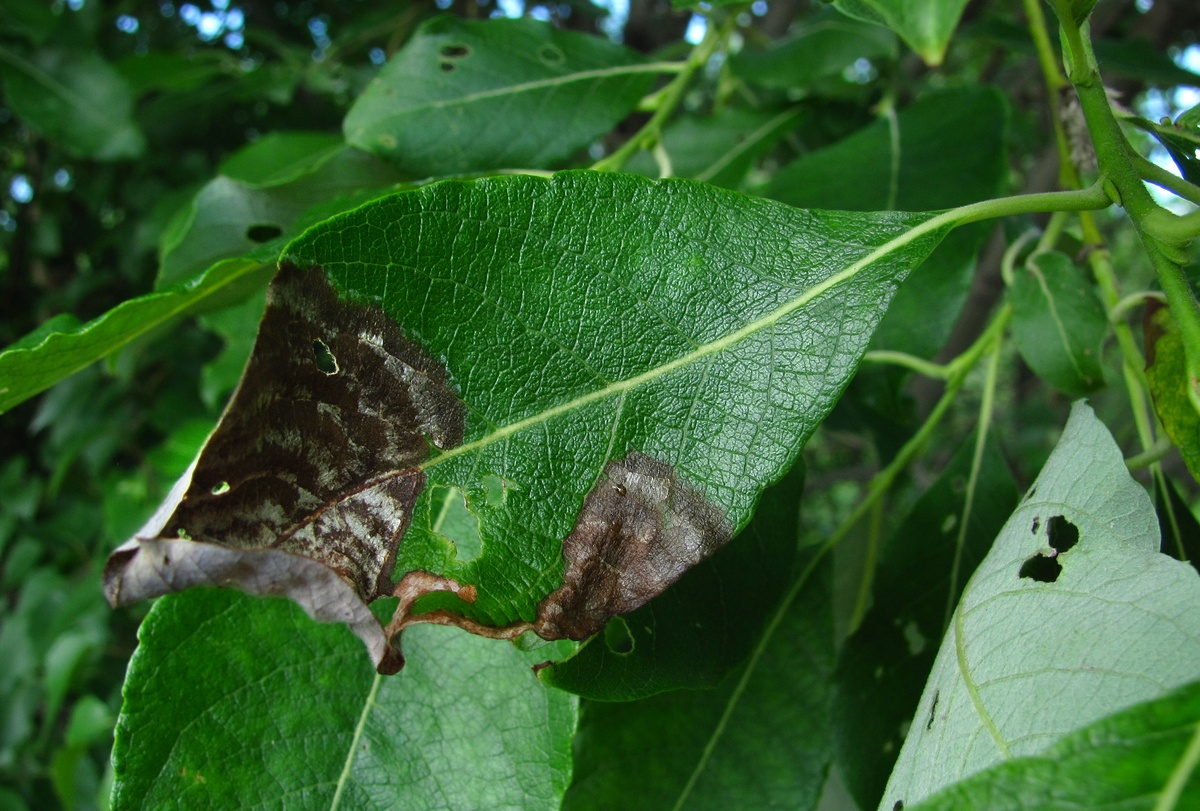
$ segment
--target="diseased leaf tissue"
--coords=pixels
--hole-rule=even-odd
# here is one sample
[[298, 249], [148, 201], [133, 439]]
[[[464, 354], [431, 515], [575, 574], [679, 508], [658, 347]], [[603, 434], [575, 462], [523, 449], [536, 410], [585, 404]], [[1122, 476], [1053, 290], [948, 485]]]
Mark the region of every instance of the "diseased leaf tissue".
[[[611, 616], [638, 608], [727, 541], [732, 532], [720, 510], [679, 479], [669, 465], [638, 452], [608, 464], [601, 480], [587, 498], [576, 526], [563, 545], [566, 568], [562, 586], [541, 602], [536, 620], [493, 629], [445, 610], [412, 614], [414, 602], [429, 592], [449, 590], [473, 603], [474, 587], [422, 572], [411, 572], [394, 586], [391, 579], [397, 551], [427, 477], [419, 466], [430, 454], [462, 443], [465, 410], [439, 363], [406, 338], [380, 308], [340, 300], [320, 267], [305, 271], [285, 264], [273, 282], [256, 346], [238, 391], [193, 467], [181, 499], [168, 505], [135, 537], [114, 552], [105, 568], [105, 592], [114, 607], [200, 585], [234, 587], [255, 595], [286, 595], [317, 620], [346, 623], [363, 639], [380, 673], [395, 673], [404, 665], [396, 639], [405, 626], [419, 622], [450, 623], [487, 636], [512, 637], [531, 629], [546, 639], [581, 639], [599, 630]], [[392, 593], [402, 598], [394, 620], [382, 629], [366, 605]]]

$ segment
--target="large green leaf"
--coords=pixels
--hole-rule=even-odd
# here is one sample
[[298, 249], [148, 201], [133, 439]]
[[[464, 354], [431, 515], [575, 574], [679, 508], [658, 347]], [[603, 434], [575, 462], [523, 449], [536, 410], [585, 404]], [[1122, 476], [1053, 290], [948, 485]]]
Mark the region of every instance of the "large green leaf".
[[1151, 811], [1200, 807], [1200, 777], [1197, 773], [1197, 744], [1200, 740], [1200, 683], [1194, 682], [1159, 699], [1144, 702], [1062, 737], [1040, 755], [1007, 760], [944, 790], [916, 806], [912, 811], [955, 811], [966, 808], [986, 808], [992, 811], [1021, 811], [1034, 808], [1050, 811], [1073, 811], [1084, 808], [1114, 808]]
[[[412, 622], [439, 621], [508, 637], [531, 629], [546, 637], [581, 638], [653, 597], [746, 525], [763, 487], [781, 477], [847, 383], [899, 280], [928, 254], [943, 232], [926, 214], [807, 212], [685, 181], [652, 182], [629, 175], [573, 171], [547, 181], [525, 176], [442, 183], [387, 197], [314, 227], [287, 249], [246, 378], [194, 471], [152, 525], [109, 559], [109, 596], [121, 602], [198, 582], [236, 582], [256, 593], [290, 592], [315, 614], [353, 622], [382, 668], [399, 666], [385, 640]], [[478, 523], [477, 553], [460, 560], [454, 543], [435, 529], [434, 500], [450, 490], [463, 494]], [[361, 602], [394, 589], [387, 576], [400, 534], [395, 591], [405, 599], [386, 635], [372, 629]], [[259, 577], [277, 566], [285, 582]], [[341, 534], [342, 521], [363, 529]]]
[[603, 39], [557, 29], [533, 19], [466, 21], [444, 15], [424, 24], [406, 47], [395, 55], [352, 107], [343, 124], [348, 144], [385, 157], [415, 177], [463, 173], [500, 168], [538, 168], [556, 164], [607, 132], [627, 115], [650, 88], [657, 69], [632, 51]]
[[3, 74], [6, 101], [18, 116], [47, 137], [60, 143], [69, 152], [78, 156], [104, 161], [138, 157], [145, 148], [145, 140], [133, 119], [133, 94], [119, 73], [99, 56], [82, 50], [58, 50], [44, 47], [28, 58], [0, 47], [0, 61], [5, 67]]
[[940, 65], [952, 36], [968, 0], [834, 0], [835, 7], [853, 17], [886, 26], [896, 32], [930, 66]]
[[[829, 698], [834, 652], [829, 565], [809, 569], [802, 589], [779, 606], [764, 634], [755, 636], [752, 658], [715, 690], [683, 690], [629, 703], [585, 702], [576, 745], [575, 776], [563, 807], [568, 811], [603, 811], [617, 807], [634, 811], [725, 809], [815, 809], [830, 761]], [[814, 549], [799, 554], [806, 567], [814, 563]]]
[[36, 340], [22, 341], [0, 353], [0, 411], [5, 411], [70, 375], [79, 371], [139, 337], [177, 317], [218, 301], [236, 300], [267, 281], [268, 270], [261, 261], [252, 259], [233, 259], [219, 262], [190, 282], [124, 302], [103, 315], [83, 325], [73, 321], [58, 321], [53, 329], [38, 331]]
[[[975, 443], [966, 441], [936, 482], [925, 493], [885, 545], [874, 582], [872, 608], [841, 650], [836, 674], [833, 713], [835, 751], [842, 778], [862, 809], [872, 807], [879, 802], [937, 653], [933, 643], [944, 634], [949, 613], [976, 565], [981, 561], [1018, 500], [1017, 487], [993, 441], [986, 444], [979, 459], [978, 476], [973, 492], [966, 490], [975, 458]], [[914, 591], [913, 583], [924, 584]]]
[[803, 480], [799, 463], [794, 471], [764, 493], [751, 523], [733, 542], [687, 572], [674, 586], [629, 615], [612, 619], [604, 632], [589, 638], [571, 658], [538, 670], [541, 681], [595, 700], [628, 701], [679, 688], [715, 687], [751, 652], [786, 589], [791, 585], [799, 528], [799, 503]]
[[1037, 755], [1059, 738], [1122, 708], [1163, 695], [1200, 675], [1200, 578], [1193, 567], [1160, 554], [1158, 524], [1147, 492], [1129, 476], [1119, 449], [1088, 406], [1077, 402], [1058, 446], [967, 586], [953, 616], [880, 808], [889, 809], [899, 801], [910, 807], [939, 790], [1007, 758]]
[[397, 678], [378, 677], [361, 655], [361, 645], [340, 626], [314, 626], [294, 605], [282, 600], [256, 600], [228, 591], [205, 590], [163, 599], [154, 606], [140, 631], [140, 644], [129, 666], [114, 750], [114, 807], [218, 809], [264, 807], [372, 809], [557, 809], [571, 774], [570, 742], [575, 730], [578, 698], [539, 685], [528, 667], [536, 660], [505, 643], [472, 637], [447, 628], [423, 628], [407, 640], [415, 662]]

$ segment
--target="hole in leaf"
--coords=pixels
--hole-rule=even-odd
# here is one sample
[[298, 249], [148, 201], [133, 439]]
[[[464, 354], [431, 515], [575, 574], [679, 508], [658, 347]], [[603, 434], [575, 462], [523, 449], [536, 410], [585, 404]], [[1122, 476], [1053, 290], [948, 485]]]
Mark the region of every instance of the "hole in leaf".
[[337, 361], [327, 345], [319, 339], [313, 339], [312, 348], [314, 358], [314, 362], [318, 370], [322, 373], [330, 376], [338, 374], [339, 368]]
[[450, 73], [455, 71], [457, 66], [453, 63], [445, 61], [439, 63], [439, 67], [441, 71], [446, 73]]
[[628, 655], [634, 650], [635, 641], [625, 620], [618, 616], [611, 619], [604, 627], [604, 637], [607, 647], [614, 653], [621, 655]]
[[228, 493], [231, 489], [230, 484], [226, 481], [221, 481], [212, 486], [210, 493], [215, 496], [219, 496]]
[[1038, 486], [1034, 485], [1025, 496], [1026, 501], [1032, 500], [1035, 496], [1037, 492], [1037, 487]]
[[1061, 564], [1054, 558], [1038, 553], [1025, 561], [1022, 565], [1019, 572], [1020, 577], [1047, 583], [1055, 582], [1062, 569]]
[[464, 44], [447, 44], [439, 48], [438, 54], [445, 59], [461, 59], [471, 54], [471, 48]]
[[904, 807], [904, 804], [902, 800], [899, 800], [894, 803], [893, 807], [893, 811], [903, 811]]
[[929, 715], [926, 726], [927, 731], [932, 729], [936, 716], [936, 711], [940, 697], [940, 691], [935, 691], [931, 704], [929, 712]]
[[483, 547], [478, 518], [470, 508], [463, 492], [454, 486], [436, 485], [432, 494], [432, 503], [435, 530], [454, 546], [456, 560], [461, 563], [472, 561], [482, 555]]
[[1079, 542], [1079, 531], [1077, 527], [1062, 515], [1056, 515], [1049, 520], [1047, 528], [1049, 545], [1060, 554], [1065, 553]]
[[551, 45], [544, 45], [537, 51], [538, 58], [544, 63], [548, 65], [561, 65], [565, 60], [565, 55], [562, 50], [555, 46]]
[[1036, 535], [1038, 533], [1040, 526], [1040, 516], [1035, 516], [1032, 523], [1031, 532]]
[[256, 243], [264, 243], [279, 236], [283, 233], [282, 228], [269, 224], [256, 224], [248, 227], [245, 233], [247, 238]]

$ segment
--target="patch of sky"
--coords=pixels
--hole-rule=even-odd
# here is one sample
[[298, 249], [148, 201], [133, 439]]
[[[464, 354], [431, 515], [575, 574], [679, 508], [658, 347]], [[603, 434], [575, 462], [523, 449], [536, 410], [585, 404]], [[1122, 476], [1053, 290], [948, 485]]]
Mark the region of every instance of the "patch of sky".
[[513, 18], [518, 18], [524, 16], [525, 7], [524, 0], [497, 0], [498, 9], [504, 17]]
[[11, 198], [18, 203], [24, 204], [32, 201], [34, 196], [34, 190], [26, 175], [22, 174], [17, 174], [12, 179], [9, 186], [9, 193]]
[[376, 47], [369, 50], [368, 57], [374, 65], [383, 65], [386, 60], [386, 53], [382, 48]]
[[132, 16], [123, 14], [118, 17], [115, 24], [118, 30], [128, 34], [136, 33], [139, 27], [139, 22], [137, 18]]
[[704, 37], [707, 30], [707, 21], [705, 17], [699, 14], [693, 14], [688, 23], [684, 36], [685, 40], [691, 44], [696, 45], [700, 43]]
[[630, 8], [629, 0], [592, 0], [593, 4], [608, 13], [599, 21], [599, 27], [613, 42], [623, 42], [623, 32], [629, 18]]

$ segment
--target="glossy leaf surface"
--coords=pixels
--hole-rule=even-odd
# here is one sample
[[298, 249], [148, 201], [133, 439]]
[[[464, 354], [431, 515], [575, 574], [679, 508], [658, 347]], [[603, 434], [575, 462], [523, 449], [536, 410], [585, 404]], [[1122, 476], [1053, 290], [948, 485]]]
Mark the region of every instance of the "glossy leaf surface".
[[914, 805], [935, 792], [1007, 758], [1037, 755], [1061, 737], [1121, 709], [1159, 696], [1194, 679], [1200, 668], [1200, 577], [1192, 566], [1161, 555], [1157, 521], [1147, 492], [1129, 476], [1119, 449], [1088, 406], [1077, 402], [1057, 448], [966, 587], [947, 632], [880, 808]]

